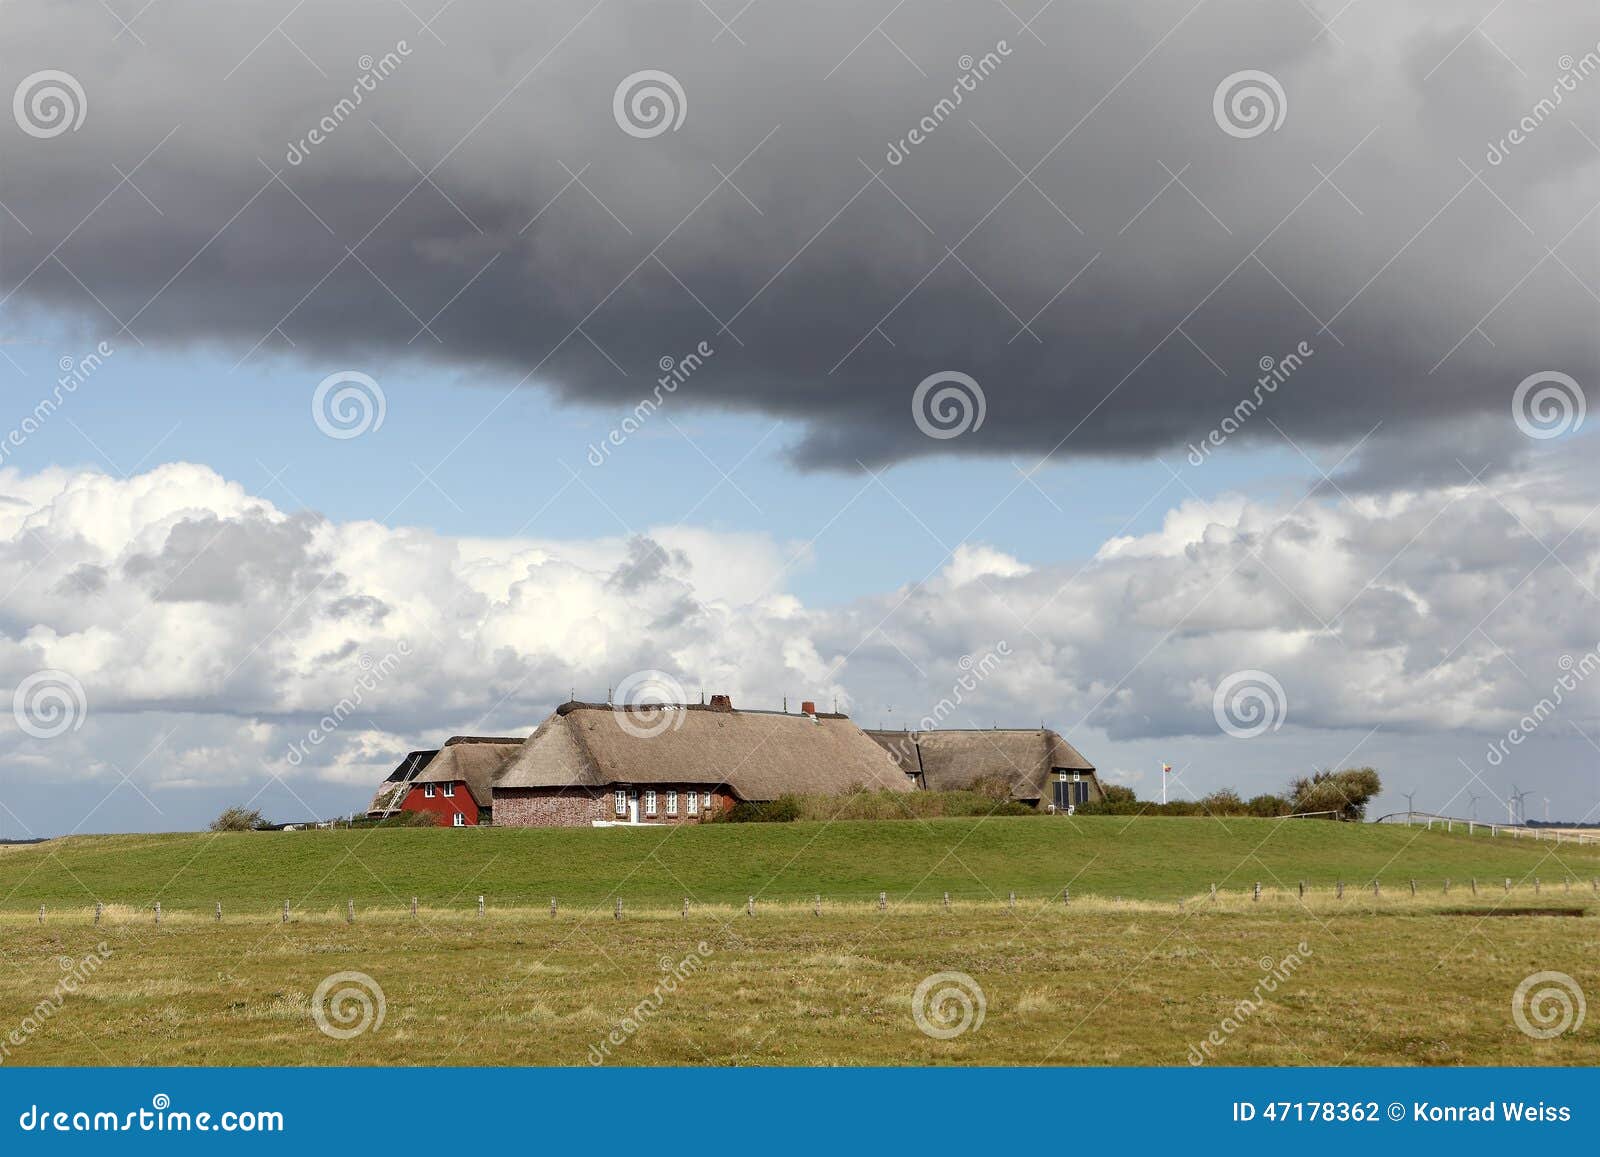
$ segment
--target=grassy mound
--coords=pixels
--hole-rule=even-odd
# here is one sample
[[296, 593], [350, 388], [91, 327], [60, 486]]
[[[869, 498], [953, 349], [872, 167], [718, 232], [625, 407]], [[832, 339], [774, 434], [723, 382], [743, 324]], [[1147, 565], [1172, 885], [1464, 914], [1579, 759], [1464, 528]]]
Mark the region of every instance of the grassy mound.
[[1571, 877], [1586, 896], [1600, 871], [1600, 848], [1377, 825], [1246, 819], [998, 817], [989, 819], [951, 818], [885, 823], [854, 821], [593, 829], [428, 829], [83, 836], [0, 850], [0, 910], [82, 908], [95, 902], [209, 911], [218, 900], [231, 912], [270, 912], [289, 899], [296, 909], [397, 907], [417, 896], [426, 908], [469, 907], [483, 893], [492, 905], [596, 905], [619, 896], [632, 906], [675, 906], [686, 896], [705, 903], [741, 904], [752, 893], [766, 900], [865, 899], [886, 891], [892, 900], [973, 899], [1051, 897], [1070, 885], [1073, 894], [1172, 901], [1217, 887], [1240, 892], [1260, 881], [1267, 890], [1331, 889], [1337, 881], [1369, 891], [1374, 877], [1389, 891], [1418, 887], [1436, 892], [1448, 876], [1459, 889], [1475, 876], [1482, 887], [1503, 887], [1504, 877], [1529, 887], [1537, 876], [1549, 892]]

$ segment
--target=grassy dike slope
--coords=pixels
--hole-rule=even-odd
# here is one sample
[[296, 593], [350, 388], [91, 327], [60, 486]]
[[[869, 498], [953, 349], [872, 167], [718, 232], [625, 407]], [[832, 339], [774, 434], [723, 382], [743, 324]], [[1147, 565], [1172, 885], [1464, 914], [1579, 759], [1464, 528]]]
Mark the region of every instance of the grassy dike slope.
[[618, 895], [632, 906], [670, 906], [689, 896], [700, 902], [740, 903], [751, 893], [773, 901], [808, 898], [865, 899], [883, 890], [893, 899], [979, 898], [1052, 896], [1068, 885], [1074, 894], [1169, 900], [1204, 892], [1211, 882], [1227, 890], [1292, 888], [1302, 879], [1315, 888], [1367, 887], [1376, 876], [1388, 893], [1414, 879], [1432, 892], [1448, 877], [1459, 887], [1475, 875], [1482, 886], [1543, 880], [1548, 891], [1568, 877], [1587, 899], [1600, 869], [1600, 848], [1387, 826], [1245, 819], [1083, 817], [1070, 820], [1018, 817], [917, 821], [718, 825], [633, 829], [362, 830], [326, 832], [83, 836], [0, 850], [0, 910], [83, 907], [95, 901], [144, 907], [159, 899], [167, 911], [208, 908], [218, 900], [239, 913], [273, 910], [288, 898], [297, 909], [324, 909], [353, 899], [359, 908], [398, 907], [417, 895], [425, 907], [472, 905], [481, 892], [491, 905], [599, 905]]

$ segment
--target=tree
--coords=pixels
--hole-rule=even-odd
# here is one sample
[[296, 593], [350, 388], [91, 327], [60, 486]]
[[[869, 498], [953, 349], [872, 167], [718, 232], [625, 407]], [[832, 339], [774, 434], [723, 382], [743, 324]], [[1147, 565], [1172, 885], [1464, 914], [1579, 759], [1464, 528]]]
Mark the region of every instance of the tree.
[[1136, 793], [1132, 787], [1116, 784], [1103, 784], [1104, 803], [1131, 803], [1136, 802]]
[[1289, 785], [1290, 802], [1295, 813], [1332, 812], [1337, 819], [1358, 822], [1364, 819], [1367, 805], [1382, 789], [1378, 772], [1370, 767], [1338, 770], [1317, 770], [1310, 778], [1300, 777]]
[[259, 810], [251, 810], [238, 806], [226, 808], [210, 825], [210, 830], [216, 832], [235, 832], [260, 830], [268, 826], [268, 822]]

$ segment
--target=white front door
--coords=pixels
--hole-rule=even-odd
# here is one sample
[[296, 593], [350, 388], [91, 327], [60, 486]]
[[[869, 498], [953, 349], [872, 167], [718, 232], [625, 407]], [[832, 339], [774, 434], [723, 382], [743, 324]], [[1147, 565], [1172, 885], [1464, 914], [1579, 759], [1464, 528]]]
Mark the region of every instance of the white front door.
[[630, 792], [628, 796], [627, 810], [628, 822], [634, 824], [638, 823], [639, 819], [639, 801], [636, 793]]

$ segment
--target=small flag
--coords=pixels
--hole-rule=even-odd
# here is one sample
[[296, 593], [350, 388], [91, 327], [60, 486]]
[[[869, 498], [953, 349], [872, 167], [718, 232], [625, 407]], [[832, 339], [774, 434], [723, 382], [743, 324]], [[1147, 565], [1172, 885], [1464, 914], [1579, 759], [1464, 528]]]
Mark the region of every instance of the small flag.
[[1162, 768], [1163, 774], [1170, 774], [1172, 771], [1172, 765], [1163, 762]]

